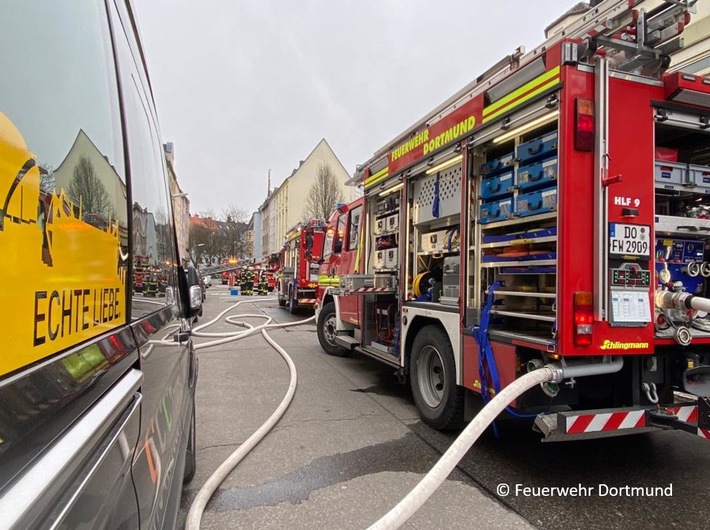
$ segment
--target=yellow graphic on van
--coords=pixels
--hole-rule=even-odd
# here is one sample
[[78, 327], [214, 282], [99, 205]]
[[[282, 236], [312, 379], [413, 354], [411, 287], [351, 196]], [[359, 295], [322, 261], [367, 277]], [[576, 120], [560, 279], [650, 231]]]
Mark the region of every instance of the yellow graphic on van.
[[[3, 330], [3, 353], [0, 357], [0, 375], [14, 371], [126, 323], [126, 303], [125, 280], [127, 263], [122, 249], [119, 222], [109, 216], [83, 211], [81, 201], [71, 200], [65, 190], [41, 185], [47, 171], [40, 167], [21, 134], [7, 116], [0, 111], [0, 261], [0, 320]], [[90, 169], [91, 161], [84, 157], [79, 163]], [[82, 167], [73, 171], [81, 175]]]

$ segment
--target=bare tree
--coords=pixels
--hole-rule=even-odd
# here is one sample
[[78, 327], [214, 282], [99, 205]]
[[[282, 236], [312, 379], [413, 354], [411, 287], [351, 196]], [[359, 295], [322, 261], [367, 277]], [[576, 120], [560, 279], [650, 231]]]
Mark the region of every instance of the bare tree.
[[213, 234], [214, 230], [210, 227], [203, 224], [191, 224], [189, 236], [189, 245], [192, 250], [195, 261], [200, 264], [205, 263], [211, 263], [214, 255], [214, 239]]
[[225, 257], [237, 257], [242, 258], [246, 257], [247, 237], [246, 237], [249, 215], [246, 211], [238, 209], [234, 205], [230, 204], [222, 213], [223, 222], [221, 232], [223, 243], [223, 249], [226, 253]]
[[45, 193], [49, 194], [55, 192], [56, 186], [56, 180], [54, 174], [54, 167], [47, 163], [40, 162], [38, 163], [40, 174], [40, 190]]
[[230, 204], [218, 217], [212, 211], [200, 212], [200, 222], [193, 222], [190, 227], [189, 244], [194, 259], [199, 263], [212, 263], [221, 259], [235, 257], [245, 259], [247, 244], [248, 213]]
[[338, 182], [329, 165], [325, 164], [321, 164], [318, 169], [315, 180], [310, 189], [306, 200], [303, 212], [303, 219], [317, 218], [326, 219], [330, 214], [339, 202], [343, 202], [343, 192], [340, 183]]
[[81, 203], [83, 212], [90, 214], [98, 214], [109, 217], [112, 211], [109, 196], [101, 180], [97, 177], [93, 163], [88, 157], [82, 156], [73, 171], [73, 177], [71, 182], [67, 191], [68, 196], [77, 206]]

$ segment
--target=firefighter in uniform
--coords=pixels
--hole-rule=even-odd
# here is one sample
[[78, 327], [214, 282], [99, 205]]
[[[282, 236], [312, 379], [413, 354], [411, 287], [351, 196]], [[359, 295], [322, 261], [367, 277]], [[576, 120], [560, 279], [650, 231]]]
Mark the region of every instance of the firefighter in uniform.
[[242, 295], [246, 295], [251, 293], [247, 293], [247, 280], [248, 276], [247, 269], [243, 268], [238, 271], [239, 273], [240, 291]]
[[268, 295], [268, 286], [267, 282], [266, 273], [262, 268], [258, 272], [259, 281], [258, 279], [258, 295]]
[[254, 279], [254, 271], [251, 267], [247, 267], [249, 268], [243, 270], [242, 273], [243, 285], [242, 290], [244, 295], [253, 295]]

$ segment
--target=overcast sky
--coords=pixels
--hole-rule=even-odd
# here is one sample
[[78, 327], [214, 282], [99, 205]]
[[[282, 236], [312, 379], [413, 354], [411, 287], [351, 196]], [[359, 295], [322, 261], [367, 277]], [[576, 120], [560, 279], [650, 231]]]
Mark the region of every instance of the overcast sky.
[[135, 0], [164, 140], [175, 142], [175, 169], [182, 189], [189, 194], [192, 212], [221, 212], [230, 204], [251, 214], [265, 199], [267, 191], [267, 172], [271, 169], [272, 186], [279, 185], [324, 137], [350, 174], [382, 146], [521, 44], [529, 51], [544, 42], [543, 28], [575, 4], [576, 0], [276, 0]]

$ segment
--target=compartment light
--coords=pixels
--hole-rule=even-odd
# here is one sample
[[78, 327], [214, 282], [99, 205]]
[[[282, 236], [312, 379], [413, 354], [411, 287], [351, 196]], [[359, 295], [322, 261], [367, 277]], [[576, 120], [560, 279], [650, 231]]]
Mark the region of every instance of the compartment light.
[[455, 165], [461, 161], [464, 155], [460, 154], [448, 160], [426, 170], [426, 174], [429, 175]]
[[559, 117], [559, 109], [554, 111], [539, 117], [527, 123], [513, 129], [493, 139], [493, 144], [499, 144], [538, 127], [545, 125], [554, 121]]
[[384, 197], [402, 189], [404, 185], [404, 183], [400, 182], [400, 183], [389, 189], [382, 191], [377, 195], [380, 197]]

